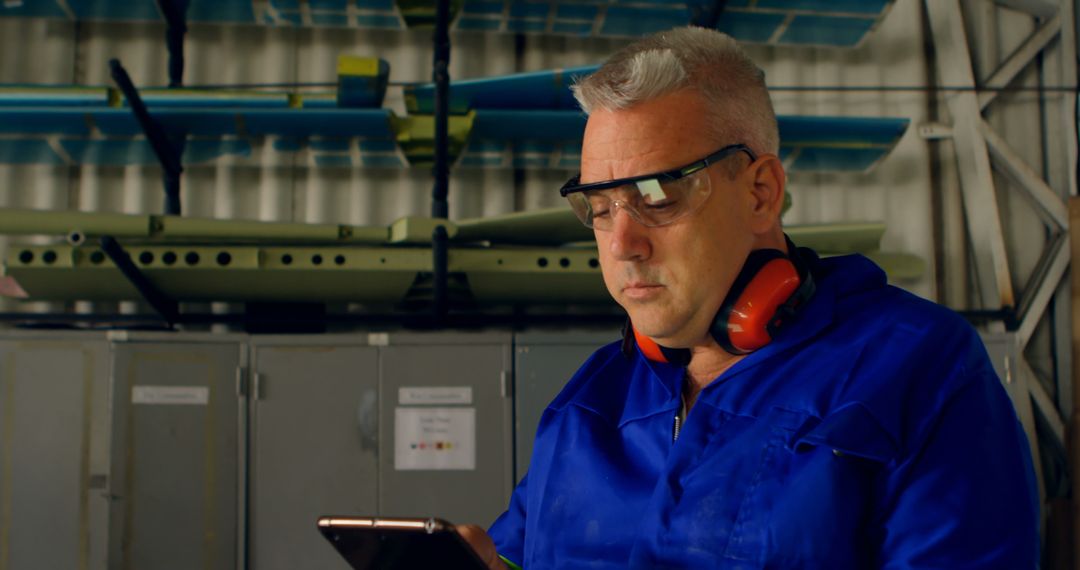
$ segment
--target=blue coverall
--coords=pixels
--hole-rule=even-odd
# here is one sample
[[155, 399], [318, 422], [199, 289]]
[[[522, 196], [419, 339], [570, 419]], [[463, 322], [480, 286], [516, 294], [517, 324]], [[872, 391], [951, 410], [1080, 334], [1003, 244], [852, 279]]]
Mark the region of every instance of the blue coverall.
[[528, 570], [604, 568], [840, 569], [847, 568], [1032, 569], [1038, 561], [1038, 502], [1029, 446], [1015, 413], [975, 331], [955, 313], [886, 284], [885, 274], [865, 257], [849, 256], [814, 261], [817, 294], [772, 343], [744, 358], [703, 389], [674, 443], [673, 426], [685, 373], [682, 367], [649, 361], [637, 351], [627, 358], [616, 343], [600, 349], [581, 368], [542, 415], [528, 474], [514, 491], [509, 508], [489, 529], [500, 555]]

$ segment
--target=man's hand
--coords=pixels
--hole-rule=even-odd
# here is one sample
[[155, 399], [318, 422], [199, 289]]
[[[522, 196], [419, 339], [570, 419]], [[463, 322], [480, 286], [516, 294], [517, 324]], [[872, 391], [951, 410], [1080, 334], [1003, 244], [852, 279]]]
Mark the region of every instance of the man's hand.
[[456, 530], [462, 537], [474, 550], [490, 570], [507, 570], [507, 566], [504, 563], [498, 556], [494, 543], [484, 529], [476, 525], [468, 524], [456, 525]]

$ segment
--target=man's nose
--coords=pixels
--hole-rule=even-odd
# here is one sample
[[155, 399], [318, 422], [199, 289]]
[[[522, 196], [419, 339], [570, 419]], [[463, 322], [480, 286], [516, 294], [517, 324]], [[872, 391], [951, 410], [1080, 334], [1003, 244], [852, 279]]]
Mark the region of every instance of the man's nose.
[[609, 244], [610, 252], [615, 259], [622, 260], [646, 260], [651, 254], [651, 245], [648, 234], [648, 229], [634, 218], [625, 208], [613, 205], [613, 216], [611, 232], [611, 239]]

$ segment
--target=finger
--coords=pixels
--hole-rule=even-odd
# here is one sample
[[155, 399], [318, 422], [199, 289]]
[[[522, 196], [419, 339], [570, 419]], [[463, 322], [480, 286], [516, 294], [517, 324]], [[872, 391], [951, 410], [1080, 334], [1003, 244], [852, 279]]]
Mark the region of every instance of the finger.
[[472, 524], [464, 524], [460, 525], [456, 525], [456, 530], [462, 537], [473, 549], [488, 568], [492, 570], [506, 570], [506, 566], [498, 556], [494, 543], [490, 537], [483, 528]]

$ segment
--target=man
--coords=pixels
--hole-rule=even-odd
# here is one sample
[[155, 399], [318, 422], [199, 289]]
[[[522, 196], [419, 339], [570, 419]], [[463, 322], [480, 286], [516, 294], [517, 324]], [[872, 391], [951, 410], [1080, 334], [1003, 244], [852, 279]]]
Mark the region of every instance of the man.
[[727, 35], [689, 27], [650, 36], [624, 49], [574, 89], [589, 118], [584, 136], [580, 177], [562, 188], [583, 223], [594, 228], [605, 285], [633, 323], [624, 342], [602, 348], [587, 361], [542, 415], [529, 471], [488, 536], [476, 526], [460, 530], [491, 567], [560, 568], [1034, 568], [1038, 559], [1038, 508], [1029, 449], [1011, 405], [974, 331], [954, 313], [887, 285], [882, 271], [860, 255], [822, 260], [785, 240], [780, 221], [786, 177], [778, 154], [777, 125], [761, 73]]

